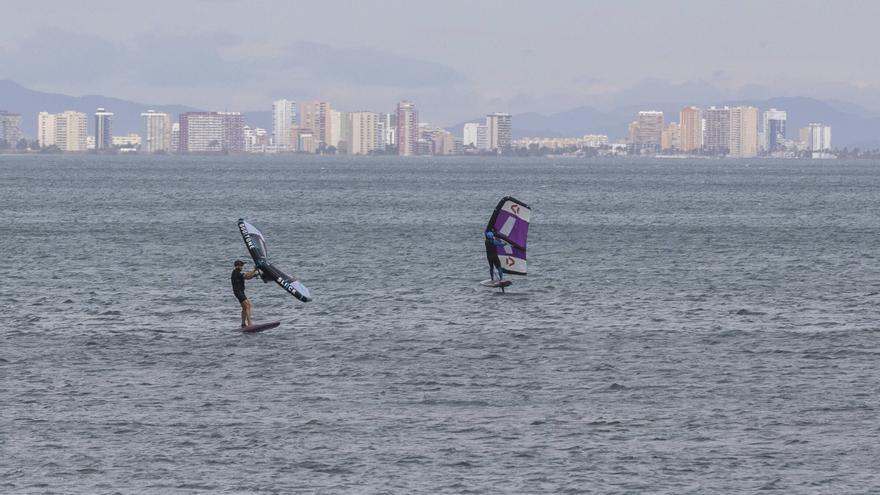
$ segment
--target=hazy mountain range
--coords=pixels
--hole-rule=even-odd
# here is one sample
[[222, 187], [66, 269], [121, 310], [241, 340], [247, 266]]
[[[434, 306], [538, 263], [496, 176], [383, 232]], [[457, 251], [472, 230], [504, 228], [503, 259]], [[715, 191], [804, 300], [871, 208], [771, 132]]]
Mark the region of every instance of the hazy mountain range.
[[[118, 135], [142, 131], [141, 113], [150, 109], [170, 113], [177, 119], [177, 114], [200, 109], [178, 104], [146, 104], [102, 95], [72, 96], [30, 90], [10, 80], [0, 80], [0, 109], [22, 114], [22, 130], [25, 135], [33, 138], [36, 132], [36, 116], [39, 111], [60, 112], [70, 109], [90, 114], [90, 132], [93, 125], [91, 116], [97, 108], [102, 107], [114, 113], [113, 132]], [[798, 129], [812, 122], [819, 122], [832, 127], [832, 141], [836, 147], [880, 148], [880, 114], [849, 102], [822, 100], [804, 97], [780, 97], [756, 100], [718, 101], [716, 105], [751, 105], [763, 110], [774, 108], [787, 111], [788, 118], [787, 133], [789, 138], [798, 138]], [[647, 102], [615, 107], [609, 110], [602, 110], [585, 105], [568, 111], [544, 115], [532, 112], [513, 115], [513, 131], [515, 137], [535, 136], [558, 137], [573, 137], [588, 134], [607, 134], [613, 141], [626, 135], [628, 126], [639, 110], [659, 110], [664, 112], [667, 121], [678, 121], [678, 113], [682, 106], [701, 103], [682, 101], [657, 103]], [[247, 125], [271, 129], [271, 112], [267, 110], [244, 112]], [[461, 136], [463, 122], [448, 129]], [[430, 115], [421, 115], [422, 121], [430, 121]], [[485, 121], [481, 116], [466, 122]]]

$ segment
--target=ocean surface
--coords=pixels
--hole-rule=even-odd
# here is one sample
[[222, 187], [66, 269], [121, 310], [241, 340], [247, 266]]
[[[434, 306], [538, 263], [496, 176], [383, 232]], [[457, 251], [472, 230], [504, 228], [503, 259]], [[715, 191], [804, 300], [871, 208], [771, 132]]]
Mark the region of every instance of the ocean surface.
[[[509, 493], [692, 494], [723, 493], [880, 494], [880, 309], [880, 163], [864, 161], [489, 159], [432, 159], [297, 157], [0, 156], [0, 200], [3, 277], [0, 293], [0, 493]], [[481, 232], [498, 200], [508, 193], [532, 205], [528, 277], [517, 277], [505, 294], [477, 284], [488, 276]], [[266, 234], [271, 261], [309, 286], [315, 301], [302, 304], [273, 283], [247, 282], [256, 321], [281, 320], [279, 329], [243, 335], [229, 279], [234, 259], [250, 260], [235, 223], [241, 216]]]

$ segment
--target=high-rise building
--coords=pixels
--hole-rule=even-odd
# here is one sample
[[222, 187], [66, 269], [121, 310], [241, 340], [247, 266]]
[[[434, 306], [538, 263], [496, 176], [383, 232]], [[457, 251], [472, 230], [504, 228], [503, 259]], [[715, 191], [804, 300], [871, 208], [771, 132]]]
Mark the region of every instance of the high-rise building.
[[463, 135], [462, 140], [464, 146], [472, 146], [476, 147], [477, 138], [479, 123], [465, 123], [463, 129]]
[[56, 144], [62, 151], [73, 152], [77, 152], [86, 151], [86, 143], [88, 132], [88, 118], [85, 113], [72, 111], [65, 111], [60, 114], [56, 114], [55, 123], [56, 124], [55, 135]]
[[141, 114], [144, 122], [144, 140], [142, 146], [142, 151], [146, 153], [167, 153], [173, 150], [171, 140], [171, 135], [172, 129], [170, 116], [166, 113], [156, 112], [153, 109]]
[[397, 132], [398, 154], [402, 156], [414, 156], [418, 154], [419, 131], [419, 123], [418, 112], [414, 103], [407, 101], [400, 101], [397, 107]]
[[462, 153], [462, 140], [456, 139], [454, 135], [444, 129], [436, 129], [431, 133], [430, 140], [433, 155], [454, 155]]
[[342, 120], [343, 112], [331, 109], [329, 116], [330, 120], [330, 130], [329, 145], [334, 146], [339, 153], [340, 148], [340, 144], [343, 128]]
[[349, 149], [350, 154], [368, 155], [375, 150], [378, 142], [377, 136], [379, 115], [373, 112], [362, 111], [350, 113], [351, 125], [351, 143]]
[[0, 147], [15, 148], [21, 138], [21, 114], [9, 112], [4, 110], [0, 110]]
[[638, 121], [633, 121], [628, 124], [626, 141], [628, 145], [635, 146], [638, 132]]
[[478, 150], [489, 150], [488, 128], [487, 125], [479, 123], [466, 123], [464, 126], [462, 142], [464, 146], [472, 146]]
[[702, 113], [701, 109], [693, 106], [681, 108], [680, 115], [680, 128], [681, 152], [690, 153], [701, 150], [703, 146], [703, 136]]
[[762, 144], [763, 150], [769, 153], [781, 150], [784, 146], [786, 138], [786, 127], [787, 115], [785, 111], [773, 109], [763, 112], [762, 139]]
[[681, 151], [681, 130], [679, 123], [671, 122], [662, 129], [661, 136], [660, 151]]
[[338, 131], [332, 131], [338, 135], [338, 142], [336, 145], [337, 153], [346, 154], [350, 152], [353, 135], [351, 112], [339, 112], [339, 127]]
[[112, 139], [112, 118], [114, 114], [105, 110], [104, 108], [98, 108], [95, 114], [95, 150], [104, 150], [113, 148]]
[[512, 116], [508, 113], [491, 113], [486, 116], [486, 123], [488, 139], [488, 150], [499, 152], [510, 148], [512, 143]]
[[310, 129], [313, 133], [313, 138], [317, 143], [318, 149], [336, 144], [331, 142], [332, 135], [331, 108], [329, 102], [315, 101], [303, 103], [300, 107], [300, 112], [299, 127], [303, 129]]
[[297, 148], [299, 152], [306, 153], [316, 153], [318, 150], [318, 146], [313, 131], [310, 129], [300, 128], [294, 131], [294, 134], [297, 138]]
[[180, 126], [179, 149], [181, 153], [228, 152], [244, 152], [244, 121], [241, 112], [187, 112], [180, 115]]
[[382, 144], [380, 147], [383, 151], [397, 146], [397, 117], [396, 113], [380, 113], [380, 121], [383, 123], [384, 133], [381, 137], [382, 139]]
[[297, 127], [296, 120], [296, 102], [291, 100], [282, 99], [273, 102], [272, 109], [273, 120], [272, 135], [272, 142], [278, 151], [289, 151], [294, 147], [291, 142], [292, 136], [292, 130]]
[[818, 123], [810, 123], [806, 129], [806, 146], [809, 151], [824, 151], [832, 149], [831, 140], [831, 127]]
[[375, 135], [376, 142], [374, 146], [374, 151], [384, 153], [385, 149], [385, 140], [387, 120], [387, 114], [383, 113], [377, 113], [377, 117], [376, 136]]
[[55, 145], [55, 114], [51, 114], [47, 112], [39, 112], [38, 117], [37, 139], [39, 144], [42, 148], [47, 148]]
[[730, 145], [730, 107], [717, 108], [713, 106], [704, 111], [704, 139], [703, 148], [708, 152], [716, 154], [728, 154]]
[[88, 138], [88, 122], [86, 113], [67, 111], [59, 114], [51, 114], [43, 112], [38, 113], [38, 139], [42, 147], [57, 146], [61, 151], [74, 152], [86, 151]]
[[[245, 143], [244, 148], [245, 152], [250, 153], [265, 153], [269, 145], [269, 136], [266, 130], [262, 128], [252, 128], [248, 126], [244, 126], [243, 133]], [[290, 145], [288, 144], [285, 150], [290, 151]], [[292, 128], [290, 133], [292, 137]]]
[[171, 150], [176, 153], [180, 153], [180, 126], [179, 122], [172, 123], [171, 132]]
[[634, 129], [633, 143], [638, 149], [647, 150], [659, 151], [661, 146], [661, 136], [664, 125], [664, 114], [660, 111], [640, 111], [637, 116], [636, 125]]
[[730, 116], [729, 133], [730, 142], [729, 147], [729, 156], [739, 158], [747, 158], [756, 156], [758, 151], [758, 138], [757, 134], [758, 124], [758, 110], [756, 107], [744, 106], [730, 108], [729, 114]]

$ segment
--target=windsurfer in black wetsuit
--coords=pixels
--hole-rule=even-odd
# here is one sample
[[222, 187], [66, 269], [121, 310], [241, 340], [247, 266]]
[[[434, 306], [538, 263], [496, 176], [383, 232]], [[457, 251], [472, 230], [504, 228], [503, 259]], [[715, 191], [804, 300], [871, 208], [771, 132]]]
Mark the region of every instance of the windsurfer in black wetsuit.
[[489, 266], [491, 280], [495, 281], [495, 271], [497, 270], [499, 282], [503, 279], [503, 271], [501, 265], [501, 263], [496, 250], [496, 246], [503, 246], [507, 244], [505, 241], [495, 237], [493, 229], [488, 229], [485, 233], [484, 241], [486, 250], [487, 259]]
[[249, 300], [245, 294], [245, 280], [250, 279], [256, 276], [258, 272], [256, 268], [249, 272], [243, 274], [243, 268], [244, 262], [237, 260], [234, 263], [234, 269], [231, 275], [231, 281], [234, 295], [238, 300], [241, 306], [241, 326], [245, 327], [252, 324], [251, 317], [252, 306]]

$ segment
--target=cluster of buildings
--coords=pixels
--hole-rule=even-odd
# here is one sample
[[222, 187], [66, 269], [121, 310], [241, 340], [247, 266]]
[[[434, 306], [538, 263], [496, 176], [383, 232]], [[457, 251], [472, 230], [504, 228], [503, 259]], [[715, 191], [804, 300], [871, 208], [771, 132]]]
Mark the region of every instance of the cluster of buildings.
[[631, 152], [639, 154], [680, 153], [747, 158], [762, 155], [790, 157], [805, 153], [818, 155], [831, 153], [831, 127], [818, 123], [812, 123], [800, 130], [799, 140], [789, 139], [786, 134], [787, 113], [783, 110], [771, 109], [764, 112], [759, 120], [759, 108], [750, 106], [698, 108], [692, 105], [681, 109], [678, 122], [665, 123], [663, 111], [640, 111], [630, 125], [626, 142]]
[[[38, 113], [37, 147], [68, 152], [100, 151], [155, 153], [323, 153], [360, 155], [395, 154], [406, 156], [429, 155], [491, 154], [520, 150], [538, 150], [562, 153], [591, 149], [605, 155], [635, 154], [644, 155], [686, 154], [747, 158], [761, 155], [781, 157], [811, 156], [823, 158], [832, 150], [830, 126], [814, 122], [799, 130], [798, 138], [789, 138], [786, 132], [787, 113], [773, 108], [759, 114], [758, 108], [750, 106], [699, 107], [688, 106], [681, 109], [678, 122], [667, 122], [662, 111], [640, 111], [629, 125], [627, 136], [622, 142], [610, 143], [607, 135], [588, 135], [578, 138], [536, 138], [512, 139], [512, 116], [508, 113], [489, 113], [484, 121], [465, 123], [461, 136], [420, 121], [417, 107], [412, 101], [400, 101], [395, 112], [335, 111], [327, 101], [298, 102], [281, 98], [272, 104], [271, 130], [248, 126], [241, 112], [186, 112], [178, 115], [175, 122], [171, 114], [151, 110], [141, 114], [142, 134], [113, 135], [113, 113], [100, 107], [94, 114], [93, 133], [89, 134], [89, 117], [83, 112]], [[34, 147], [22, 138], [21, 115], [0, 110], [0, 148]]]
[[[186, 112], [178, 115], [175, 122], [171, 114], [150, 110], [141, 114], [142, 134], [113, 135], [113, 113], [100, 107], [94, 114], [93, 132], [89, 134], [89, 118], [85, 113], [73, 111], [58, 113], [39, 112], [35, 147], [68, 152], [100, 151], [155, 153], [326, 153], [364, 155], [376, 154], [423, 155], [451, 155], [467, 153], [499, 153], [511, 147], [511, 115], [504, 113], [493, 113], [486, 116], [485, 123], [468, 124], [463, 137], [455, 136], [447, 130], [420, 122], [418, 109], [412, 101], [400, 101], [395, 112], [388, 113], [367, 111], [345, 112], [336, 110], [326, 101], [312, 101], [299, 104], [294, 100], [282, 99], [272, 103], [272, 130], [248, 126], [241, 112]], [[0, 111], [0, 138], [6, 143], [18, 143], [21, 139], [21, 115]]]

